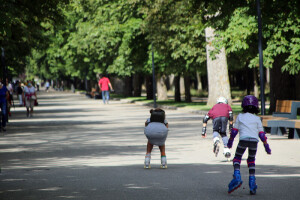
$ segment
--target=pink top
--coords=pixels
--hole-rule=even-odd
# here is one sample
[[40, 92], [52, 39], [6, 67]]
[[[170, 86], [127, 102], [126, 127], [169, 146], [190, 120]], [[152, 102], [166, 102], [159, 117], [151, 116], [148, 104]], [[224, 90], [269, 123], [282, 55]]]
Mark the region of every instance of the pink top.
[[220, 103], [215, 105], [214, 105], [212, 109], [208, 112], [208, 116], [213, 119], [217, 118], [218, 117], [223, 117], [221, 116], [229, 118], [229, 111], [232, 111], [232, 108], [227, 104]]
[[108, 78], [106, 77], [104, 77], [100, 79], [98, 85], [100, 85], [101, 92], [102, 91], [108, 91], [109, 89], [109, 85], [108, 85], [110, 82]]

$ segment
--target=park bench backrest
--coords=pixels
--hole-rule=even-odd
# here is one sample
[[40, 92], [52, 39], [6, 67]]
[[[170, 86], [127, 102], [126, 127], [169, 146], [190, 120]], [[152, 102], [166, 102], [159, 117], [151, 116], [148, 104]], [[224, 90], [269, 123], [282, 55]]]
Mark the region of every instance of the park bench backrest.
[[276, 103], [276, 112], [283, 113], [291, 113], [292, 103], [294, 101], [290, 100], [277, 100]]

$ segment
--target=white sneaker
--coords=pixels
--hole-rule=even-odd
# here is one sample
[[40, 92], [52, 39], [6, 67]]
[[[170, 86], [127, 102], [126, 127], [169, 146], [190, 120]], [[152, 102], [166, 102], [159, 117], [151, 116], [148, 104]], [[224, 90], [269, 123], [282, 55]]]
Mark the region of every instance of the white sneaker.
[[166, 169], [167, 167], [167, 161], [166, 156], [162, 156], [161, 159], [161, 168]]
[[150, 163], [151, 158], [151, 154], [147, 154], [145, 157], [144, 168], [147, 169], [151, 168]]
[[230, 161], [231, 153], [229, 148], [225, 147], [224, 148], [224, 154], [223, 152], [224, 156], [229, 160], [227, 161]]

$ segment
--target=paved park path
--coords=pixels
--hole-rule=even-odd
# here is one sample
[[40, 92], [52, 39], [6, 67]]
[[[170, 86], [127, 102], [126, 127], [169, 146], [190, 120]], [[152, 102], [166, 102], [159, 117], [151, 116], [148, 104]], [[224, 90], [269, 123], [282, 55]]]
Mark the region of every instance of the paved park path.
[[[88, 99], [83, 95], [59, 92], [39, 93], [39, 105], [35, 110], [34, 118], [26, 118], [25, 108], [16, 107], [13, 111], [5, 134], [1, 133], [0, 138], [0, 165], [2, 169], [0, 176], [0, 200], [84, 199], [93, 200], [113, 200], [126, 199], [130, 200], [167, 199], [177, 200], [198, 199], [300, 199], [300, 140], [289, 140], [285, 137], [268, 136], [272, 152], [271, 157], [266, 154], [260, 142], [256, 162], [256, 169], [258, 189], [255, 197], [249, 195], [248, 180], [248, 171], [244, 154], [241, 171], [244, 182], [241, 188], [230, 195], [227, 194], [227, 186], [231, 179], [233, 170], [231, 162], [227, 162], [223, 156], [213, 157], [212, 148], [211, 122], [209, 122], [207, 139], [201, 139], [202, 116], [182, 110], [166, 110], [170, 130], [166, 145], [168, 164], [168, 170], [160, 169], [160, 160], [159, 151], [157, 147], [152, 154], [152, 169], [148, 170], [143, 169], [143, 165], [146, 145], [146, 139], [143, 133], [144, 123], [149, 114], [149, 107], [133, 104], [125, 104], [119, 101], [111, 101], [109, 105], [103, 105], [101, 100]], [[234, 141], [234, 150], [238, 141]]]

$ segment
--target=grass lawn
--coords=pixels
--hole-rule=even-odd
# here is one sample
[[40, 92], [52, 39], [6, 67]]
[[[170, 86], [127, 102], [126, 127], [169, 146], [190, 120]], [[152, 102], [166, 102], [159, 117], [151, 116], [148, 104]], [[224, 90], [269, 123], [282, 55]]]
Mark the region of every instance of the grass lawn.
[[[212, 107], [211, 106], [207, 106], [205, 102], [193, 102], [189, 103], [183, 102], [174, 102], [174, 100], [169, 100], [165, 101], [157, 101], [158, 106], [161, 105], [165, 105], [185, 108], [199, 110], [205, 111], [209, 111]], [[124, 99], [127, 99], [132, 100], [136, 102], [151, 103], [153, 103], [153, 100], [147, 100], [146, 97], [128, 97]], [[242, 112], [242, 109], [240, 105], [231, 105], [232, 108], [234, 113], [238, 113]]]

